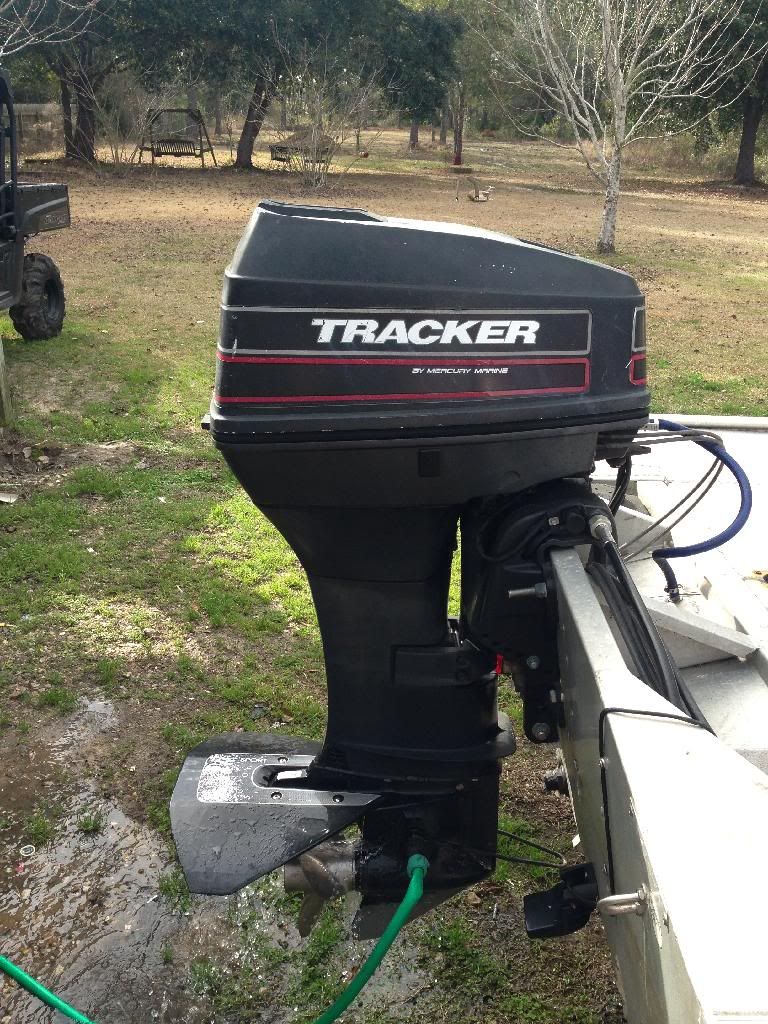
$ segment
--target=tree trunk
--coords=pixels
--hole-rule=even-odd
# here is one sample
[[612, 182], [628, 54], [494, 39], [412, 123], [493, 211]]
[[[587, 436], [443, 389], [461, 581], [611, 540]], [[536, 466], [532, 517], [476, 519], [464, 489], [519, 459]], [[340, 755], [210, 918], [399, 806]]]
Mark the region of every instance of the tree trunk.
[[420, 123], [418, 117], [413, 117], [411, 121], [409, 143], [409, 150], [417, 150], [419, 146], [419, 127]]
[[367, 126], [367, 103], [364, 96], [361, 100], [357, 118], [357, 122], [355, 130], [356, 152], [360, 153], [362, 148], [361, 143], [361, 133]]
[[600, 232], [597, 247], [598, 252], [604, 254], [615, 253], [616, 226], [621, 184], [621, 163], [622, 157], [621, 150], [615, 150], [608, 167], [606, 192], [605, 197]]
[[[193, 110], [199, 109], [199, 103], [198, 90], [196, 85], [192, 84], [187, 87], [187, 105], [188, 109]], [[198, 135], [198, 126], [194, 121], [188, 120], [186, 126], [185, 135], [191, 140], [196, 140]]]
[[73, 155], [75, 159], [92, 164], [96, 162], [95, 142], [96, 126], [96, 113], [94, 99], [90, 84], [80, 75], [72, 84], [77, 102], [77, 116], [73, 139]]
[[288, 125], [287, 99], [284, 93], [280, 99], [280, 126], [281, 130], [286, 130]]
[[465, 91], [463, 85], [458, 89], [458, 102], [454, 114], [454, 145], [453, 166], [461, 166], [463, 162], [463, 143], [465, 108]]
[[62, 75], [59, 75], [59, 80], [63, 122], [65, 154], [66, 158], [71, 159], [76, 157], [74, 142], [73, 119], [71, 97], [71, 93], [68, 80]]
[[221, 91], [216, 87], [213, 96], [214, 120], [214, 136], [220, 136], [223, 134], [223, 115]]
[[757, 136], [764, 110], [764, 101], [760, 98], [748, 94], [743, 97], [743, 111], [742, 130], [734, 177], [735, 183], [747, 186], [752, 186], [756, 182], [755, 169], [755, 153]]
[[241, 169], [252, 169], [254, 144], [263, 123], [265, 115], [271, 99], [271, 90], [268, 81], [261, 76], [257, 81], [250, 99], [243, 127], [237, 147], [237, 152], [234, 167]]
[[442, 146], [447, 146], [447, 135], [450, 119], [450, 109], [448, 96], [446, 95], [443, 99], [441, 110], [440, 129], [439, 141]]

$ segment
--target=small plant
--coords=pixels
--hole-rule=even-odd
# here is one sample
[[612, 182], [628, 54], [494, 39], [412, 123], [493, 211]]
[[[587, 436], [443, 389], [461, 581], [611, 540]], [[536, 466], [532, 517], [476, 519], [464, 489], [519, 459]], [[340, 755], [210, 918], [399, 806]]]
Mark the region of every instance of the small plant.
[[85, 835], [95, 835], [101, 832], [105, 826], [106, 816], [101, 812], [97, 810], [82, 813], [78, 818], [77, 823], [78, 831]]
[[161, 955], [162, 963], [165, 965], [169, 965], [173, 963], [174, 957], [173, 951], [171, 947], [166, 945], [162, 948]]
[[429, 953], [429, 959], [434, 960], [436, 954], [443, 954], [440, 962], [440, 982], [455, 994], [476, 998], [487, 992], [503, 990], [505, 982], [505, 967], [503, 961], [497, 957], [498, 950], [485, 948], [478, 936], [477, 931], [471, 919], [463, 914], [448, 921], [440, 920], [431, 923], [422, 940], [422, 944]]
[[300, 969], [290, 988], [290, 998], [304, 1007], [330, 1004], [338, 995], [341, 987], [338, 978], [333, 972], [329, 972], [328, 965], [343, 937], [343, 931], [337, 907], [331, 906], [326, 908], [308, 939], [300, 963]]
[[118, 683], [121, 670], [121, 664], [120, 660], [112, 658], [105, 658], [99, 660], [96, 665], [96, 675], [100, 684], [106, 691], [110, 691], [114, 689]]
[[204, 739], [207, 734], [204, 730], [192, 728], [184, 724], [176, 723], [168, 723], [161, 728], [162, 736], [168, 744], [179, 752], [185, 753], [198, 744]]
[[176, 867], [159, 879], [159, 890], [162, 896], [170, 902], [174, 909], [184, 912], [188, 911], [191, 904], [189, 889], [181, 869]]
[[24, 826], [24, 835], [34, 846], [47, 846], [51, 841], [55, 833], [55, 827], [53, 822], [45, 812], [45, 811], [39, 808], [26, 818]]
[[146, 803], [146, 816], [149, 823], [161, 833], [170, 839], [171, 835], [171, 828], [169, 808], [169, 803], [178, 775], [178, 769], [169, 769], [159, 778], [150, 779], [145, 785], [144, 792]]
[[221, 971], [210, 959], [204, 957], [193, 961], [190, 966], [190, 977], [192, 990], [196, 993], [214, 997], [220, 994], [222, 988]]
[[49, 707], [57, 709], [60, 713], [65, 714], [73, 712], [76, 709], [78, 701], [77, 696], [69, 689], [63, 686], [52, 686], [40, 696], [39, 701], [41, 707]]
[[108, 500], [114, 500], [122, 496], [123, 492], [114, 475], [102, 469], [94, 467], [83, 467], [72, 474], [67, 489], [68, 495], [72, 497], [79, 496], [93, 496], [102, 497]]

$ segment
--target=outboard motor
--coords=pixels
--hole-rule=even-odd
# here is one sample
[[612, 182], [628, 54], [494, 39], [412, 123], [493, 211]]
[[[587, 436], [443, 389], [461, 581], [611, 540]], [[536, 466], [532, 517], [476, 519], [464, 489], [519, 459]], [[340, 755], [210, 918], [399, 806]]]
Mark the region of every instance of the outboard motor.
[[[611, 513], [587, 482], [598, 458], [620, 466], [647, 414], [643, 296], [626, 273], [514, 238], [473, 228], [373, 216], [361, 211], [263, 202], [254, 214], [225, 277], [215, 393], [207, 425], [216, 444], [250, 497], [286, 538], [307, 572], [322, 634], [328, 689], [328, 721], [323, 745], [280, 735], [240, 734], [214, 738], [190, 752], [170, 804], [177, 849], [192, 892], [229, 893], [286, 863], [286, 887], [307, 894], [301, 924], [305, 932], [326, 898], [355, 888], [363, 894], [356, 922], [360, 937], [379, 935], [406, 886], [407, 858], [418, 850], [430, 859], [424, 910], [495, 870], [500, 761], [516, 749], [510, 722], [497, 709], [497, 667], [503, 657], [523, 698], [525, 734], [534, 742], [556, 741], [561, 710], [554, 596], [547, 551], [590, 542], [589, 519]], [[449, 583], [458, 533], [461, 538], [461, 611], [458, 619], [447, 618]], [[359, 838], [334, 838], [355, 822]]]

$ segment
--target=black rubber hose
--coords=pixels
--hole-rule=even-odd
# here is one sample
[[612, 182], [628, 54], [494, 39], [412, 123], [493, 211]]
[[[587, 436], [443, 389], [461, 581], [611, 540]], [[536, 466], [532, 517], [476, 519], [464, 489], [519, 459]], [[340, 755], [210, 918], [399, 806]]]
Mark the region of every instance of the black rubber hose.
[[686, 710], [680, 694], [677, 671], [665, 646], [628, 570], [625, 565], [615, 541], [608, 541], [603, 549], [626, 595], [627, 600], [631, 603], [651, 646], [654, 658], [659, 667], [665, 691], [663, 695], [681, 710]]
[[623, 592], [619, 582], [606, 566], [594, 561], [588, 568], [604, 594], [618, 626], [621, 635], [626, 645], [638, 676], [656, 692], [677, 706], [680, 702], [677, 688], [664, 672], [659, 660], [656, 656], [647, 633], [638, 617], [636, 608]]
[[622, 558], [615, 541], [610, 541], [603, 547], [613, 568], [636, 612], [652, 646], [655, 659], [657, 660], [664, 679], [664, 688], [671, 690], [672, 696], [666, 698], [677, 707], [688, 712], [702, 727], [714, 732], [680, 674], [649, 613]]
[[632, 458], [628, 455], [619, 468], [616, 479], [614, 492], [609, 502], [611, 513], [615, 516], [623, 502], [628, 490], [631, 479], [632, 465]]
[[667, 560], [663, 555], [664, 549], [658, 549], [652, 552], [653, 560], [664, 575], [666, 585], [665, 590], [672, 602], [676, 604], [681, 602], [682, 598], [680, 593], [678, 580], [674, 571]]

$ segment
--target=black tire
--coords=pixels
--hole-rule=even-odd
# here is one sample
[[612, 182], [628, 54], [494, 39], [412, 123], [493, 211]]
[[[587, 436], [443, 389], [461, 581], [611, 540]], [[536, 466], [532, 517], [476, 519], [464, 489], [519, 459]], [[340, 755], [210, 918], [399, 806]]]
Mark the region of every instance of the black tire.
[[24, 256], [22, 284], [22, 292], [20, 301], [9, 309], [9, 314], [16, 330], [25, 340], [42, 340], [54, 337], [61, 333], [65, 314], [65, 297], [63, 285], [59, 271], [54, 261], [48, 256], [36, 252]]

